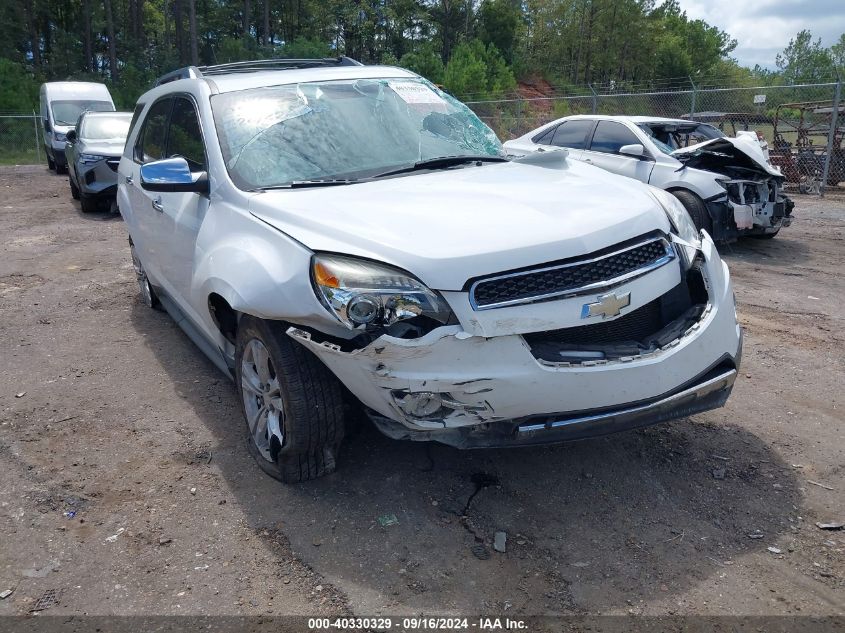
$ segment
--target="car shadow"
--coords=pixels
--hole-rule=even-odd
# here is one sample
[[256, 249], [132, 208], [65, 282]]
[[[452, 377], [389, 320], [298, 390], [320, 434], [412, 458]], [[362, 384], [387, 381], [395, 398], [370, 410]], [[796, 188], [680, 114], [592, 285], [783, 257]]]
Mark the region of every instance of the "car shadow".
[[[298, 557], [347, 594], [356, 613], [484, 613], [533, 614], [617, 612], [638, 606], [640, 600], [666, 600], [691, 590], [750, 552], [763, 551], [788, 529], [787, 514], [800, 504], [798, 484], [790, 469], [769, 446], [722, 410], [641, 430], [558, 446], [495, 450], [461, 451], [440, 445], [389, 440], [367, 424], [346, 440], [335, 474], [302, 485], [284, 486], [264, 474], [248, 455], [245, 426], [233, 384], [219, 373], [169, 318], [136, 302], [130, 311], [131, 320], [186, 403], [216, 438], [214, 461], [250, 526], [270, 540], [281, 530]], [[507, 533], [506, 552], [495, 552], [491, 542], [498, 531]]]
[[[109, 210], [109, 205], [105, 202], [102, 203], [97, 211], [89, 212], [83, 212], [79, 201], [71, 198], [74, 209], [80, 219], [93, 222], [101, 222], [122, 221], [122, 216], [118, 211], [113, 212]], [[68, 193], [70, 198], [70, 193]]]
[[721, 256], [729, 262], [736, 260], [743, 261], [748, 261], [765, 266], [786, 266], [806, 262], [810, 260], [810, 247], [805, 240], [789, 237], [789, 229], [785, 229], [777, 237], [770, 239], [743, 238], [735, 242], [718, 245], [718, 250]]

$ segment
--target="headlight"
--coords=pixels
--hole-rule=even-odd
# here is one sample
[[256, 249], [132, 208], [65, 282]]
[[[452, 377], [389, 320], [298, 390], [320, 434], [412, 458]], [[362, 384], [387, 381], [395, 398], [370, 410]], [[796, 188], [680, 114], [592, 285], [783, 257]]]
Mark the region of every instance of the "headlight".
[[689, 214], [678, 199], [670, 193], [655, 187], [650, 187], [650, 191], [660, 204], [664, 210], [668, 217], [676, 235], [689, 244], [699, 249], [701, 241], [700, 232], [695, 226]]
[[106, 160], [107, 156], [96, 155], [90, 154], [86, 154], [82, 153], [84, 154], [80, 154], [80, 161], [84, 164], [89, 164], [101, 161]]
[[352, 329], [370, 327], [385, 327], [401, 321], [421, 317], [431, 319], [441, 324], [447, 323], [452, 315], [451, 309], [440, 295], [406, 272], [390, 266], [356, 258], [338, 255], [320, 254], [312, 257], [312, 280], [316, 294], [321, 301], [343, 324]]
[[66, 134], [58, 132], [56, 132], [54, 136], [54, 140], [58, 142], [65, 142], [66, 140]]

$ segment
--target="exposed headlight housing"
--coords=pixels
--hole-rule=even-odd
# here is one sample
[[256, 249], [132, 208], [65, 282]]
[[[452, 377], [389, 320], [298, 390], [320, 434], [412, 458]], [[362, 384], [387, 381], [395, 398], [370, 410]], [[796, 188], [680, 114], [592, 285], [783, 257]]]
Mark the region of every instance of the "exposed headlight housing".
[[445, 325], [452, 316], [452, 311], [442, 296], [405, 271], [387, 265], [347, 256], [330, 254], [315, 254], [312, 259], [312, 282], [318, 298], [340, 322], [350, 329], [375, 329], [388, 327], [399, 322], [420, 317]]
[[107, 159], [107, 156], [88, 154], [82, 153], [84, 154], [80, 154], [80, 161], [84, 164], [90, 164], [102, 161]]
[[676, 235], [690, 245], [700, 249], [701, 243], [701, 237], [700, 232], [695, 226], [689, 214], [678, 199], [670, 193], [655, 187], [650, 187], [650, 191], [653, 196], [661, 206], [667, 215]]
[[54, 140], [57, 142], [65, 142], [66, 140], [66, 133], [56, 132], [54, 136]]

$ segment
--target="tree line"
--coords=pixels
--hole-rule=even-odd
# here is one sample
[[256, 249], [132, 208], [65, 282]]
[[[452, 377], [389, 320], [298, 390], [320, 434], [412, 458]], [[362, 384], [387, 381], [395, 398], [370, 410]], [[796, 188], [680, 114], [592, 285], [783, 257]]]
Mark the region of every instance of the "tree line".
[[128, 108], [156, 77], [179, 66], [212, 64], [269, 57], [316, 57], [346, 55], [364, 62], [402, 65], [423, 75], [461, 97], [500, 95], [514, 91], [520, 78], [541, 76], [556, 86], [595, 84], [623, 85], [654, 81], [686, 83], [699, 77], [714, 76], [772, 81], [833, 75], [845, 52], [845, 34], [836, 46], [826, 49], [807, 32], [800, 32], [778, 58], [778, 71], [742, 68], [729, 56], [737, 45], [729, 34], [701, 20], [690, 19], [675, 0], [459, 0], [4, 0], [0, 13], [0, 110], [29, 110], [37, 100], [37, 86], [44, 80], [80, 79], [108, 82], [119, 106]]

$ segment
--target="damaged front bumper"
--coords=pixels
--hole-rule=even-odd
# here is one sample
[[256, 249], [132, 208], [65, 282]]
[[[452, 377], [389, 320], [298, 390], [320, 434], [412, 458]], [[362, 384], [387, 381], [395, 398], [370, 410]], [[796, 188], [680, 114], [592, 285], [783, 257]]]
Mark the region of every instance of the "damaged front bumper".
[[680, 418], [723, 406], [730, 395], [737, 372], [735, 360], [727, 358], [691, 384], [663, 396], [646, 402], [623, 407], [568, 415], [531, 417], [521, 420], [494, 422], [471, 426], [439, 429], [434, 431], [410, 431], [404, 426], [388, 418], [376, 415], [370, 415], [377, 427], [386, 435], [394, 439], [408, 439], [420, 441], [432, 440], [459, 448], [488, 448], [559, 443], [600, 436]]
[[779, 186], [771, 181], [732, 180], [722, 181], [727, 190], [727, 195], [723, 195], [707, 200], [707, 206], [712, 220], [713, 238], [717, 241], [723, 241], [746, 235], [758, 235], [775, 234], [782, 228], [790, 226], [792, 219], [793, 201], [783, 194]]
[[82, 194], [87, 197], [98, 197], [107, 198], [116, 196], [118, 179], [117, 170], [120, 157], [108, 157], [93, 163], [87, 163], [80, 160], [76, 161], [77, 185]]
[[645, 353], [608, 360], [583, 360], [579, 362], [550, 362], [536, 356], [524, 335], [476, 336], [459, 325], [439, 327], [419, 338], [404, 339], [383, 335], [363, 348], [347, 351], [332, 341], [322, 341], [303, 329], [291, 326], [287, 333], [318, 356], [370, 411], [375, 424], [388, 436], [399, 439], [432, 440], [463, 448], [548, 443], [588, 437], [659, 422], [722, 406], [730, 393], [740, 361], [741, 339], [727, 266], [714, 253], [706, 260], [709, 300], [699, 319], [673, 340]]

